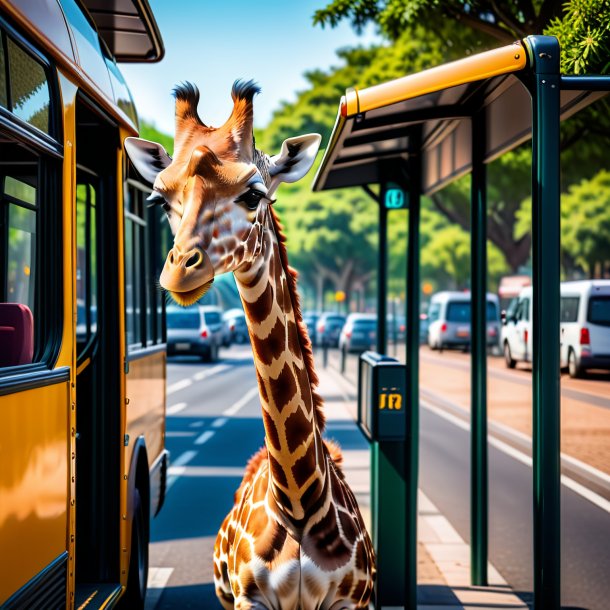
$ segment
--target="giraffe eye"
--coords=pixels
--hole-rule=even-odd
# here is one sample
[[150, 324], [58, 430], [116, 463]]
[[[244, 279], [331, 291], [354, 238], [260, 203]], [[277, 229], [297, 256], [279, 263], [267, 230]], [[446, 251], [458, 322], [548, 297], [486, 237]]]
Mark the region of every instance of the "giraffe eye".
[[169, 212], [171, 208], [169, 204], [163, 195], [157, 191], [153, 191], [147, 199], [149, 203], [149, 207], [152, 207], [156, 205], [160, 205], [165, 212]]
[[235, 200], [237, 204], [238, 203], [244, 203], [247, 209], [252, 211], [256, 209], [260, 201], [265, 195], [263, 192], [251, 188]]

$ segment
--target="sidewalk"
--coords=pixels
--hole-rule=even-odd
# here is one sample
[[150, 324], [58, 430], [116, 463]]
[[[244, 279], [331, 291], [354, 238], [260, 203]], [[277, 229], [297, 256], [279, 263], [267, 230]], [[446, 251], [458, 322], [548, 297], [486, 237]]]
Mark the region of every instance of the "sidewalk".
[[[527, 605], [513, 594], [512, 590], [490, 563], [489, 570], [490, 587], [470, 587], [469, 558], [469, 548], [449, 522], [420, 489], [418, 501], [418, 584], [418, 608], [425, 610], [472, 609], [528, 609]], [[344, 456], [344, 470], [348, 481], [357, 498], [361, 510], [370, 531], [370, 496], [369, 445], [356, 426], [356, 387], [331, 367], [324, 369], [320, 360], [316, 367], [320, 380], [319, 392], [324, 397], [327, 422], [326, 436], [339, 442]]]

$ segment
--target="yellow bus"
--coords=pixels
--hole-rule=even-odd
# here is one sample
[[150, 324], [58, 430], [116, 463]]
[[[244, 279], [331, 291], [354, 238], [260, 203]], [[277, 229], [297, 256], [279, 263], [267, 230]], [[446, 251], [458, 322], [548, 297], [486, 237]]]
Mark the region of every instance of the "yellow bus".
[[162, 40], [147, 0], [1, 0], [0, 15], [0, 608], [108, 608], [118, 603], [127, 608], [143, 607], [147, 575], [150, 520], [163, 505], [168, 458], [165, 448], [165, 367], [164, 300], [156, 285], [167, 237], [156, 210], [146, 208], [146, 189], [136, 181], [121, 146], [125, 136], [138, 134], [134, 103], [115, 61], [160, 61], [164, 52]]

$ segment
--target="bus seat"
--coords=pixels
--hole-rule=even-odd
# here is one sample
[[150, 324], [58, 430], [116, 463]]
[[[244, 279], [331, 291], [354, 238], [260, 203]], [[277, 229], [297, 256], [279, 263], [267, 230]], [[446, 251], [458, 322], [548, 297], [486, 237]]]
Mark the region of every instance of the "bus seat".
[[31, 310], [25, 305], [17, 303], [0, 303], [0, 367], [13, 366], [31, 363], [33, 358], [34, 332], [33, 316]]

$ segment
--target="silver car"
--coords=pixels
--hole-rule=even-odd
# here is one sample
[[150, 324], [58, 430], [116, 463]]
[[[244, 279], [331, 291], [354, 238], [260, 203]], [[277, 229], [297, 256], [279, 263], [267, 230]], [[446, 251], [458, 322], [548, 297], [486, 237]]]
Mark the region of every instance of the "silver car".
[[[469, 349], [471, 338], [471, 297], [469, 292], [445, 291], [436, 294], [432, 297], [428, 311], [428, 344], [431, 349], [456, 348]], [[486, 341], [489, 348], [498, 348], [500, 336], [499, 303], [498, 297], [491, 293], [487, 293], [487, 337]]]
[[218, 307], [194, 305], [188, 307], [168, 306], [167, 311], [167, 355], [198, 355], [206, 362], [218, 360], [219, 349], [223, 342], [223, 327], [222, 312]]

